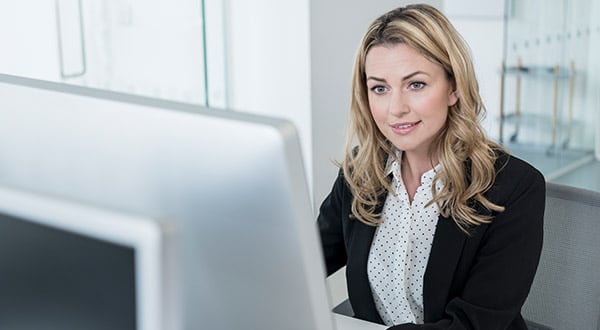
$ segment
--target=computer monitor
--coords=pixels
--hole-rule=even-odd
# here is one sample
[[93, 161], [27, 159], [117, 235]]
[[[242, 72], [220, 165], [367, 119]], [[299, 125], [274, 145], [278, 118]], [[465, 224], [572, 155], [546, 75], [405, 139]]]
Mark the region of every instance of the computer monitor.
[[175, 275], [176, 269], [175, 243], [172, 239], [173, 231], [169, 224], [133, 215], [120, 213], [91, 206], [0, 187], [0, 329], [24, 330], [37, 329], [51, 329], [72, 330], [133, 329], [150, 330], [169, 329], [177, 325], [178, 316], [169, 314], [177, 303]]
[[316, 225], [311, 207], [298, 137], [293, 125], [284, 120], [85, 88], [16, 77], [0, 75], [0, 185], [77, 201], [154, 219], [167, 219], [175, 223], [180, 241], [182, 326], [186, 329], [297, 329], [331, 330], [333, 322], [328, 303], [324, 269]]

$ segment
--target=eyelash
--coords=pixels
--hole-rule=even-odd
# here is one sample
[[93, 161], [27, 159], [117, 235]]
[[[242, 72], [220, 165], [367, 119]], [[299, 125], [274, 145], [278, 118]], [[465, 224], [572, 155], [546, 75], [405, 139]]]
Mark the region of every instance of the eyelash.
[[[408, 84], [408, 88], [412, 90], [418, 90], [423, 89], [426, 85], [426, 83], [419, 81], [414, 81], [416, 82], [411, 82]], [[388, 90], [388, 88], [384, 86], [378, 85], [371, 87], [370, 89], [372, 92], [379, 95], [382, 94]]]
[[[427, 85], [423, 82], [417, 81], [409, 83], [409, 87], [412, 89], [416, 89], [418, 90], [423, 88]], [[419, 87], [415, 87], [415, 85], [419, 85]]]
[[[383, 94], [386, 90], [387, 92], [387, 88], [383, 86], [380, 85], [374, 86], [370, 90], [376, 94]], [[380, 90], [380, 91], [377, 90], [381, 89]]]

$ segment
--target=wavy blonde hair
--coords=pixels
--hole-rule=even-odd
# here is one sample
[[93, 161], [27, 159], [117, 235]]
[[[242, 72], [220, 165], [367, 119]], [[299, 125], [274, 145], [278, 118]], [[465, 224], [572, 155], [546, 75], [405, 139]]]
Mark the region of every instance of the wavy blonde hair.
[[[421, 4], [395, 9], [381, 16], [370, 25], [362, 40], [356, 57], [353, 71], [349, 134], [347, 140], [345, 158], [341, 165], [346, 181], [353, 192], [352, 215], [367, 225], [376, 225], [381, 222], [378, 210], [379, 198], [385, 191], [392, 192], [385, 170], [386, 161], [394, 152], [394, 147], [379, 130], [371, 114], [368, 100], [365, 71], [365, 59], [370, 49], [375, 46], [402, 43], [409, 45], [431, 61], [441, 66], [458, 93], [459, 101], [449, 108], [447, 120], [439, 135], [433, 143], [430, 152], [438, 157], [442, 167], [435, 175], [433, 187], [441, 180], [443, 188], [438, 192], [432, 187], [433, 200], [429, 202], [438, 204], [441, 215], [452, 218], [463, 231], [468, 232], [469, 227], [492, 221], [492, 212], [502, 212], [504, 208], [489, 201], [484, 195], [494, 183], [496, 172], [494, 166], [498, 151], [504, 149], [486, 137], [480, 122], [485, 110], [479, 94], [479, 89], [469, 51], [463, 39], [444, 15], [431, 6]], [[478, 212], [480, 206], [490, 212]]]

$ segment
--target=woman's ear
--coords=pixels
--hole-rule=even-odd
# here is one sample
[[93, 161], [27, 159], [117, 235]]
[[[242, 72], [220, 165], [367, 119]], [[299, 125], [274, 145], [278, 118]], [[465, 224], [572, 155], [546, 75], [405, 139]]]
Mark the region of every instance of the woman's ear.
[[459, 97], [458, 91], [456, 90], [455, 90], [450, 93], [448, 101], [448, 106], [453, 106], [458, 101]]

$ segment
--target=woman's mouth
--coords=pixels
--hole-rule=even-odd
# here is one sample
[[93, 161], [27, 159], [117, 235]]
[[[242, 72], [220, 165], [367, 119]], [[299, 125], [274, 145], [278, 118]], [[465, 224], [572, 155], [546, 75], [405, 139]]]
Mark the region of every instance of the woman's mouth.
[[404, 135], [409, 133], [413, 131], [413, 130], [417, 128], [417, 125], [421, 123], [421, 121], [416, 121], [418, 122], [404, 123], [399, 123], [391, 125], [391, 127], [394, 133]]

